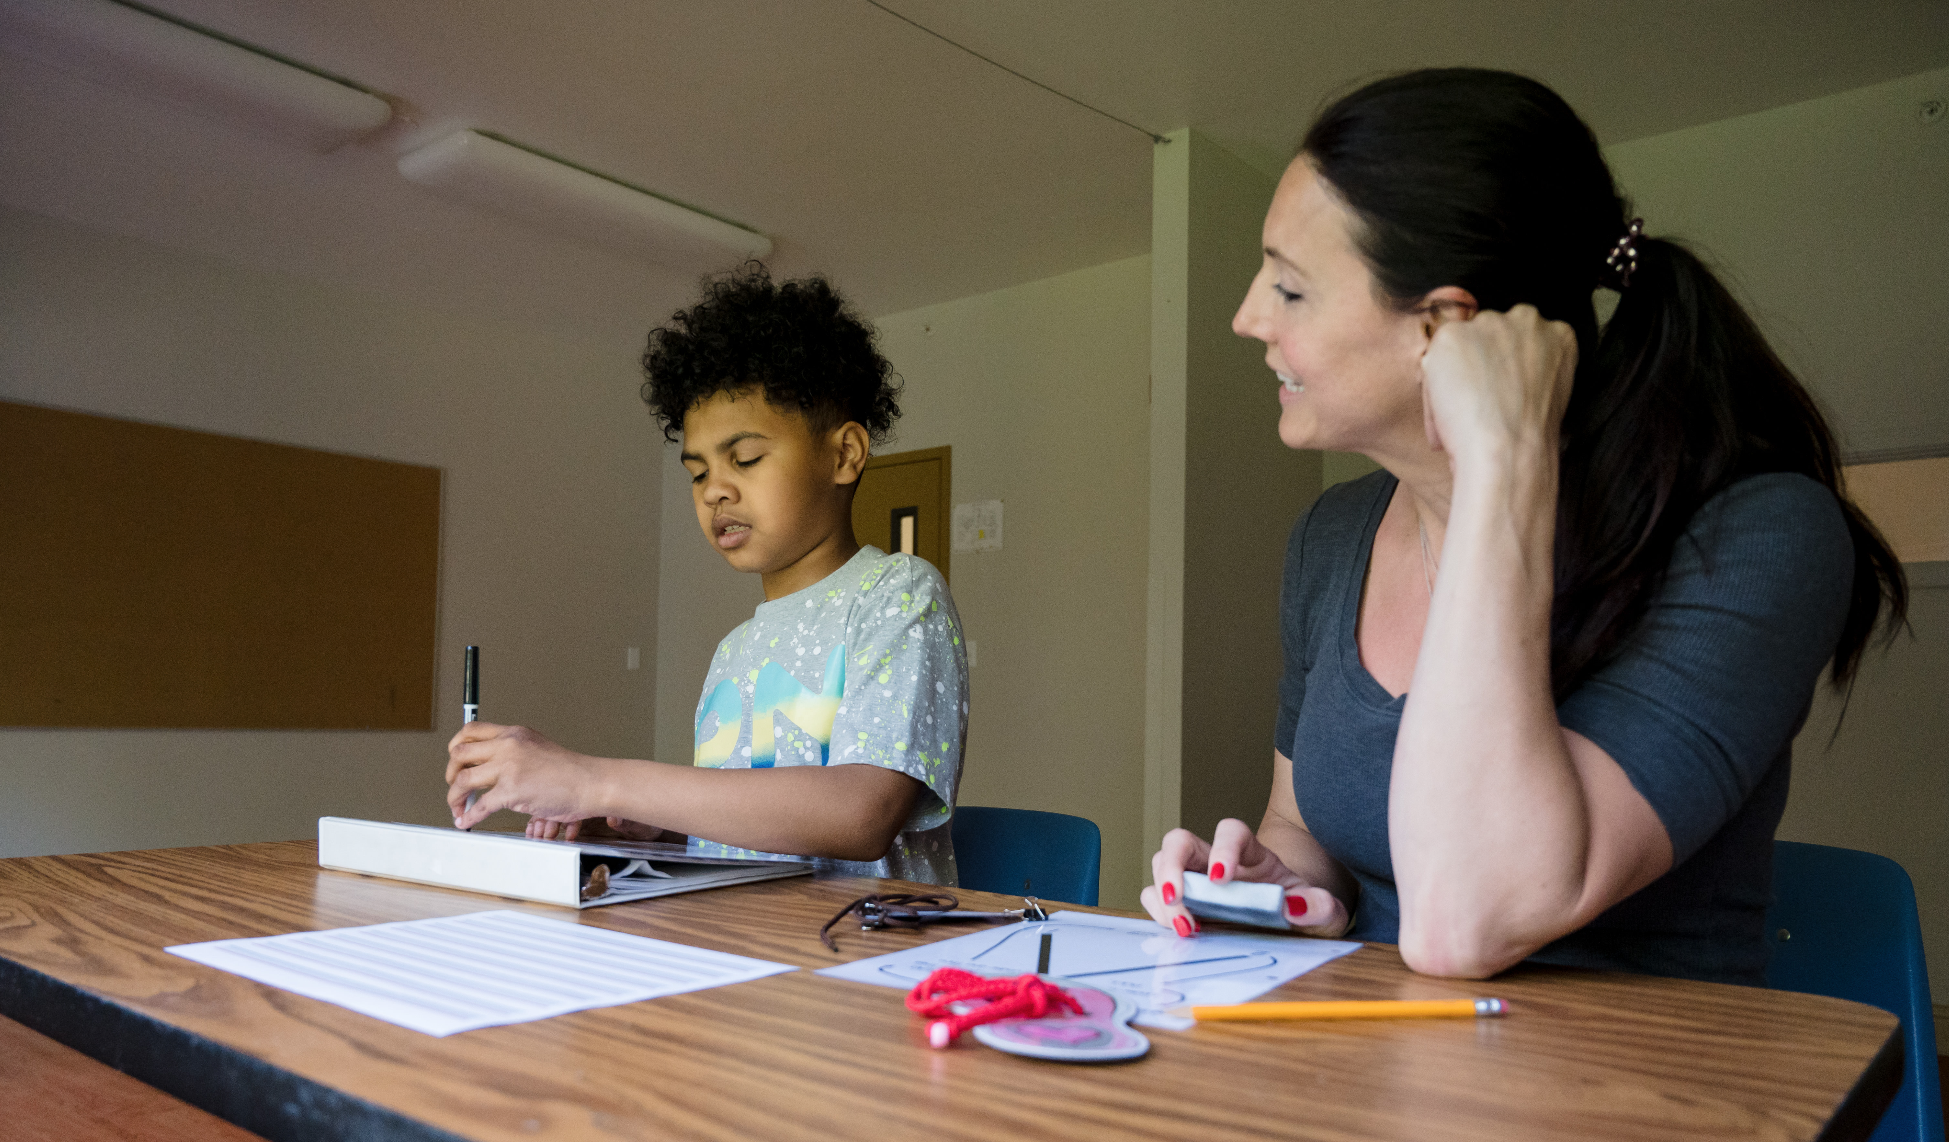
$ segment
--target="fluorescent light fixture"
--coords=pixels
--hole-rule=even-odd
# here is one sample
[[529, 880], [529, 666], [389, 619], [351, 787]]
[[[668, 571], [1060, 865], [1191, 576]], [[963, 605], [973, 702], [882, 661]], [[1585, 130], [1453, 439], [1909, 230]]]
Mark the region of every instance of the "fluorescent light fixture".
[[389, 103], [370, 93], [228, 41], [109, 0], [0, 0], [0, 42], [9, 50], [137, 95], [182, 103], [195, 110], [275, 138], [295, 141], [323, 153], [375, 131], [392, 117]]
[[769, 237], [473, 130], [460, 130], [406, 153], [398, 162], [399, 172], [410, 180], [457, 199], [602, 248], [632, 254], [675, 268], [705, 268], [732, 260], [767, 257], [773, 248]]

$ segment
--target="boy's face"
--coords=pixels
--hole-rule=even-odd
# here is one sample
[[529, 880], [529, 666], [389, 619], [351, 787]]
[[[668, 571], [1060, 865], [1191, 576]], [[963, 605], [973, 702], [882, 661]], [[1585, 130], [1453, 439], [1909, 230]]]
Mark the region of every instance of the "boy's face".
[[719, 393], [693, 406], [684, 416], [682, 462], [692, 478], [693, 501], [704, 536], [735, 570], [762, 574], [766, 599], [776, 599], [816, 582], [838, 568], [858, 550], [850, 520], [852, 494], [867, 457], [865, 429], [853, 422], [817, 435], [799, 410], [777, 408], [756, 389], [736, 393]]

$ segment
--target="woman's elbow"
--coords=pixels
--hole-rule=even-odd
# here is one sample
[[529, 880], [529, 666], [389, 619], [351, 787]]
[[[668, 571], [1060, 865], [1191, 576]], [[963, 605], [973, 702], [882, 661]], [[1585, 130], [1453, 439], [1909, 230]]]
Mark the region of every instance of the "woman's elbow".
[[1412, 925], [1404, 921], [1399, 936], [1399, 951], [1407, 967], [1420, 974], [1456, 979], [1486, 979], [1520, 962], [1532, 949], [1514, 947], [1485, 930], [1438, 929], [1430, 925]]

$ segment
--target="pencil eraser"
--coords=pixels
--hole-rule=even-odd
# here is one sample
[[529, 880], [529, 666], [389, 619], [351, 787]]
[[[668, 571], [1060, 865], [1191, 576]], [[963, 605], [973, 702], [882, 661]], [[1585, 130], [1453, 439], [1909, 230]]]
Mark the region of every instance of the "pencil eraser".
[[1234, 881], [1214, 884], [1206, 874], [1187, 871], [1184, 875], [1184, 906], [1192, 915], [1205, 919], [1224, 921], [1284, 931], [1290, 928], [1285, 909], [1283, 887], [1274, 883]]

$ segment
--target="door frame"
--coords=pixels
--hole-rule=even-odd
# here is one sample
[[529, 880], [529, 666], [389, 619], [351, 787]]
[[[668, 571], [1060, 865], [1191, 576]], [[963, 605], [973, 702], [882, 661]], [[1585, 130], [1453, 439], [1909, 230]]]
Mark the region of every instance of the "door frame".
[[937, 507], [941, 539], [940, 559], [937, 566], [944, 580], [951, 584], [950, 563], [952, 548], [952, 477], [951, 444], [937, 447], [911, 450], [894, 453], [870, 455], [865, 466], [866, 471], [882, 468], [935, 460], [941, 463], [940, 501]]

